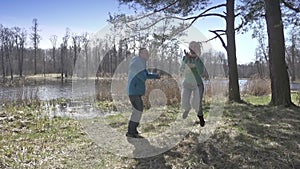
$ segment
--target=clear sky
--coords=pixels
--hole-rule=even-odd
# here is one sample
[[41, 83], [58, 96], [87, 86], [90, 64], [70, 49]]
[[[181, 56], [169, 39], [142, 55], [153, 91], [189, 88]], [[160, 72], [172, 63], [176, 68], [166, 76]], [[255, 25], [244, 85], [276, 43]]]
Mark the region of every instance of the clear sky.
[[[120, 12], [129, 11], [124, 7], [120, 9], [118, 0], [0, 0], [0, 24], [6, 27], [10, 27], [17, 26], [29, 30], [32, 25], [33, 18], [37, 18], [39, 24], [40, 34], [42, 37], [40, 47], [49, 47], [51, 44], [49, 39], [51, 35], [57, 35], [59, 40], [65, 33], [66, 27], [70, 28], [71, 31], [79, 34], [85, 32], [94, 33], [100, 30], [107, 25], [108, 14], [109, 12], [113, 14]], [[255, 61], [255, 49], [257, 44], [256, 40], [251, 38], [251, 32], [244, 35], [237, 34], [236, 38], [237, 52], [237, 59], [238, 63], [247, 63]], [[206, 30], [210, 29], [225, 29], [225, 22], [219, 18], [200, 19], [194, 26], [209, 39], [214, 35]], [[215, 50], [225, 52], [219, 40], [215, 40], [210, 42]]]

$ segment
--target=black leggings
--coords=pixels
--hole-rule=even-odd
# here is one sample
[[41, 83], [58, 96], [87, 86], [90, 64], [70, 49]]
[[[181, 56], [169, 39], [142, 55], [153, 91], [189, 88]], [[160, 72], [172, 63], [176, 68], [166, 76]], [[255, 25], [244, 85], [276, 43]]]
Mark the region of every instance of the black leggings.
[[130, 120], [131, 121], [138, 123], [140, 122], [143, 110], [143, 102], [141, 96], [142, 95], [130, 95], [129, 98], [132, 105], [132, 112]]

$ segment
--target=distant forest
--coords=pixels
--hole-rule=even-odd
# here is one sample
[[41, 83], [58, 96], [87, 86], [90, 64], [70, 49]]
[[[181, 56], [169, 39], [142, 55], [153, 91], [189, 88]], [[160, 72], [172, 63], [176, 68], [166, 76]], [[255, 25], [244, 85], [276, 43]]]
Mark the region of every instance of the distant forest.
[[[53, 48], [44, 49], [39, 48], [39, 43], [41, 38], [39, 32], [37, 19], [33, 19], [33, 24], [32, 28], [28, 30], [16, 26], [8, 28], [0, 24], [0, 73], [4, 79], [12, 79], [16, 77], [40, 74], [48, 74], [53, 73], [60, 74], [60, 78], [72, 77], [75, 72], [75, 67], [77, 71], [76, 74], [79, 77], [111, 77], [120, 63], [136, 53], [137, 42], [145, 40], [138, 35], [132, 36], [129, 38], [124, 38], [117, 41], [114, 37], [109, 37], [105, 39], [90, 38], [88, 33], [79, 34], [70, 32], [68, 27], [65, 34], [62, 38], [62, 43], [58, 44], [58, 37], [53, 34], [49, 39]], [[149, 61], [149, 66], [161, 68], [172, 74], [177, 74], [176, 70], [172, 67], [179, 64], [182, 53], [176, 41], [171, 42], [160, 46], [156, 39], [151, 41], [147, 40], [148, 45], [151, 52], [151, 58]], [[256, 76], [263, 78], [269, 77], [268, 59], [267, 52], [262, 43], [258, 43], [262, 46], [258, 46], [256, 52], [256, 61], [246, 64], [238, 65], [238, 72], [239, 78], [248, 78]], [[202, 58], [207, 68], [211, 78], [222, 77], [228, 77], [228, 68], [227, 59], [224, 53], [212, 50], [202, 54]], [[295, 70], [300, 70], [300, 47], [296, 41], [295, 35], [291, 35], [290, 40], [290, 45], [286, 47], [286, 61], [291, 80], [300, 79], [300, 72]], [[159, 46], [160, 50], [156, 48]]]

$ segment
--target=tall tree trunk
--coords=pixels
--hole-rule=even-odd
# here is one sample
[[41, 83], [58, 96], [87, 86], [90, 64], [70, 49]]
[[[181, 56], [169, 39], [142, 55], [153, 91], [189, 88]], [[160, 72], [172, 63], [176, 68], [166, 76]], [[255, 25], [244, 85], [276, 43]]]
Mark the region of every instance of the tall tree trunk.
[[227, 50], [229, 71], [229, 101], [240, 102], [242, 102], [240, 95], [238, 79], [238, 73], [236, 57], [236, 52], [235, 33], [234, 22], [235, 18], [234, 11], [234, 0], [227, 0], [226, 9], [227, 13], [226, 18], [227, 22], [226, 26], [227, 44]]
[[290, 69], [291, 75], [290, 74], [291, 78], [291, 80], [293, 83], [296, 79], [295, 73], [296, 75], [295, 68], [295, 58], [296, 52], [297, 48], [296, 50], [296, 45], [295, 43], [296, 35], [293, 34], [292, 36], [292, 40], [291, 53], [291, 60], [290, 67], [291, 71]]
[[46, 50], [42, 53], [44, 53], [43, 58], [43, 75], [45, 78], [46, 70]]
[[89, 78], [89, 61], [88, 50], [87, 52], [88, 48], [86, 46], [85, 48], [86, 62], [86, 78]]
[[77, 57], [77, 46], [78, 45], [74, 44], [74, 57], [73, 62], [73, 66], [74, 68], [76, 63]]
[[283, 28], [282, 18], [281, 17], [280, 0], [265, 0], [266, 19], [268, 36], [269, 50], [269, 64], [271, 83], [272, 95], [270, 105], [278, 105], [291, 106], [292, 104], [291, 100], [290, 85], [287, 69], [287, 65], [285, 61], [285, 46]]
[[55, 47], [53, 47], [52, 50], [53, 66], [53, 72], [56, 73], [56, 65], [55, 52]]
[[12, 81], [13, 79], [13, 71], [12, 62], [12, 58], [11, 57], [13, 56], [10, 56], [10, 52], [11, 54], [10, 50], [12, 49], [7, 49], [6, 58], [8, 61], [8, 62], [10, 69], [10, 76]]
[[24, 44], [21, 44], [21, 50], [20, 61], [19, 70], [20, 72], [19, 73], [22, 78], [23, 74], [23, 68], [24, 54]]
[[5, 67], [6, 63], [5, 65], [5, 54], [4, 53], [5, 51], [2, 47], [1, 50], [1, 54], [2, 68], [2, 73], [3, 79], [5, 79], [6, 73], [6, 72], [5, 69], [6, 71]]
[[63, 82], [64, 74], [64, 52], [65, 48], [63, 45], [61, 48], [61, 79]]
[[38, 74], [37, 73], [37, 65], [36, 67], [37, 64], [37, 60], [36, 62], [37, 58], [37, 49], [35, 46], [34, 51], [34, 75]]
[[65, 46], [64, 55], [65, 53], [64, 58], [64, 74], [67, 79], [68, 75], [68, 49], [67, 45]]

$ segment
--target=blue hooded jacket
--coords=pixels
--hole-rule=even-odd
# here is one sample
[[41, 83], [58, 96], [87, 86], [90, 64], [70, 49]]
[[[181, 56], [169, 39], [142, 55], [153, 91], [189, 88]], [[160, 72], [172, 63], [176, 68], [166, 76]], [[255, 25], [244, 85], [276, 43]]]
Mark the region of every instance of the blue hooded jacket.
[[146, 70], [146, 61], [144, 58], [137, 56], [136, 56], [132, 58], [130, 63], [129, 65], [128, 78], [127, 91], [128, 95], [144, 95], [145, 93], [146, 88], [145, 81], [148, 79], [155, 79], [159, 78], [159, 75], [158, 74], [150, 73]]

